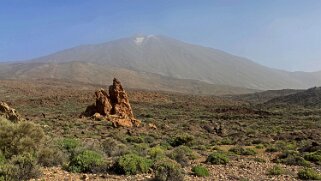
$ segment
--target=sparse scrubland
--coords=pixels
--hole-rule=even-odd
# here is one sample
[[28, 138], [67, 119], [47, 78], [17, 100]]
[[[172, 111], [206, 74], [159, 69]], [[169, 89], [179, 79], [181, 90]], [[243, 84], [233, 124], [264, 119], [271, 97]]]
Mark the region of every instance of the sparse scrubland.
[[[240, 99], [205, 96], [190, 95], [134, 90], [128, 91], [131, 104], [135, 115], [142, 123], [141, 127], [127, 128], [115, 128], [113, 124], [105, 120], [97, 120], [80, 116], [87, 106], [92, 104], [94, 99], [91, 93], [100, 86], [50, 81], [29, 82], [13, 81], [0, 81], [0, 100], [7, 102], [18, 111], [26, 119], [15, 124], [1, 117], [0, 124], [0, 180], [27, 180], [31, 179], [48, 180], [62, 180], [66, 179], [81, 180], [156, 180], [164, 181], [181, 180], [320, 180], [321, 166], [321, 111], [319, 107], [311, 107], [289, 104], [280, 106], [274, 102], [254, 104], [253, 98], [248, 102]], [[157, 128], [149, 126], [154, 124]]]

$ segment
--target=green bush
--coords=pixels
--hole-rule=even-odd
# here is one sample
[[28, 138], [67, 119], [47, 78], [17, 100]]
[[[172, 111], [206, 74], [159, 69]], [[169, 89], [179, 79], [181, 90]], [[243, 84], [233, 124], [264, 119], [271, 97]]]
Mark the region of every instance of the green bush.
[[207, 159], [206, 162], [213, 164], [219, 165], [220, 164], [226, 165], [229, 161], [229, 159], [227, 155], [225, 154], [227, 153], [221, 152], [215, 152], [211, 154], [210, 154]]
[[57, 166], [62, 165], [67, 158], [66, 157], [64, 153], [60, 150], [55, 147], [47, 147], [40, 149], [40, 150], [38, 154], [38, 163], [43, 166], [48, 167]]
[[277, 165], [275, 166], [274, 166], [270, 169], [268, 171], [268, 175], [280, 175], [284, 174], [284, 172], [283, 168]]
[[157, 157], [161, 157], [165, 155], [165, 150], [160, 146], [156, 146], [152, 148], [150, 148], [149, 153], [150, 156], [154, 159], [159, 158]]
[[268, 146], [266, 150], [266, 152], [277, 152], [281, 151], [296, 150], [297, 146], [295, 144], [286, 142], [284, 141], [279, 141], [277, 142], [273, 145]]
[[144, 138], [140, 136], [128, 136], [126, 139], [127, 142], [132, 143], [144, 143]]
[[24, 153], [24, 154], [13, 156], [11, 160], [7, 163], [0, 166], [0, 177], [4, 178], [4, 180], [29, 180], [29, 179], [38, 177], [40, 174], [39, 167], [38, 167], [36, 158], [34, 157], [29, 153]]
[[208, 177], [209, 175], [208, 169], [206, 167], [199, 165], [198, 166], [194, 166], [192, 169], [193, 174], [199, 177]]
[[133, 147], [130, 147], [131, 152], [137, 154], [141, 156], [143, 156], [147, 155], [150, 148], [148, 144], [144, 143], [137, 144], [137, 143], [133, 145], [131, 146]]
[[124, 155], [124, 154], [128, 153], [128, 149], [126, 145], [119, 142], [112, 138], [106, 138], [102, 143], [102, 149], [107, 155], [107, 156], [111, 157]]
[[70, 138], [65, 138], [63, 139], [58, 141], [58, 145], [59, 145], [61, 149], [65, 150], [70, 153], [74, 152], [76, 148], [77, 148], [81, 146], [81, 144], [78, 140]]
[[3, 153], [0, 151], [0, 165], [5, 163], [6, 161], [6, 159]]
[[321, 150], [311, 153], [309, 153], [305, 155], [304, 156], [305, 159], [307, 160], [315, 163], [321, 165]]
[[299, 179], [306, 180], [321, 180], [321, 175], [319, 174], [314, 170], [310, 168], [306, 168], [304, 169], [299, 171], [298, 174]]
[[231, 145], [235, 144], [235, 142], [229, 138], [223, 138], [219, 143], [219, 145]]
[[183, 181], [184, 177], [182, 170], [181, 165], [176, 162], [175, 161], [165, 157], [162, 158], [156, 161], [153, 167], [155, 172], [155, 180], [158, 181]]
[[182, 146], [184, 145], [180, 146], [171, 151], [168, 155], [169, 157], [177, 162], [183, 166], [185, 166], [189, 165], [190, 160], [192, 160], [196, 159], [197, 155], [196, 154], [193, 150], [186, 146]]
[[100, 153], [90, 150], [85, 150], [83, 151], [71, 159], [71, 160], [68, 166], [68, 170], [72, 172], [88, 172], [93, 173], [102, 171], [107, 168], [103, 168], [104, 166], [104, 161], [103, 157]]
[[272, 145], [270, 146], [268, 146], [266, 150], [266, 152], [270, 152], [270, 153], [274, 152], [278, 152], [280, 150], [278, 148]]
[[248, 148], [245, 148], [237, 146], [235, 147], [234, 147], [230, 149], [229, 150], [229, 151], [238, 155], [255, 155], [256, 153], [256, 151], [252, 149]]
[[174, 147], [176, 147], [182, 145], [190, 145], [194, 139], [192, 136], [185, 134], [177, 136], [175, 138], [169, 141], [169, 144]]
[[141, 173], [147, 173], [149, 169], [152, 165], [152, 161], [151, 160], [144, 157], [140, 156], [136, 154], [131, 153], [120, 157], [116, 162], [114, 166], [114, 169], [116, 173], [130, 175], [135, 175]]
[[0, 180], [26, 180], [37, 177], [40, 174], [38, 165], [37, 164], [37, 160], [38, 150], [43, 148], [44, 133], [40, 126], [33, 123], [24, 121], [16, 123], [11, 122], [5, 119], [0, 119]]
[[265, 146], [263, 144], [259, 144], [254, 147], [257, 149], [264, 149]]
[[284, 151], [291, 150], [295, 150], [297, 149], [297, 145], [294, 143], [282, 141], [277, 141], [275, 144], [275, 146], [279, 149], [277, 150]]
[[0, 128], [0, 149], [6, 158], [10, 158], [14, 155], [18, 155], [24, 153], [32, 153], [34, 154], [38, 150], [42, 143], [44, 137], [44, 133], [40, 126], [36, 125], [33, 123], [29, 122], [25, 122], [13, 123], [7, 120], [1, 120], [0, 123], [1, 127]]
[[304, 158], [300, 156], [298, 152], [294, 151], [286, 151], [279, 155], [277, 159], [273, 161], [277, 162], [275, 163], [280, 163], [288, 165], [307, 166], [310, 166], [310, 163], [304, 159]]

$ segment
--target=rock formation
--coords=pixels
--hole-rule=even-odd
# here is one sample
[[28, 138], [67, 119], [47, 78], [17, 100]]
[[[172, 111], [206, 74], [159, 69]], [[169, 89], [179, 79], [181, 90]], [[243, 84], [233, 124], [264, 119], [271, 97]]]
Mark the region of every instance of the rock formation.
[[109, 88], [109, 92], [108, 93], [103, 89], [98, 90], [95, 92], [96, 102], [94, 105], [88, 106], [84, 114], [86, 116], [94, 116], [95, 119], [100, 119], [97, 117], [104, 117], [109, 120], [112, 121], [115, 127], [131, 127], [135, 126], [138, 127], [141, 123], [139, 120], [135, 119], [131, 106], [129, 102], [128, 96], [121, 84], [115, 77], [112, 84]]
[[4, 102], [0, 102], [0, 116], [2, 116], [9, 120], [13, 122], [17, 122], [21, 120], [21, 116], [16, 112], [16, 110], [8, 106], [8, 104]]

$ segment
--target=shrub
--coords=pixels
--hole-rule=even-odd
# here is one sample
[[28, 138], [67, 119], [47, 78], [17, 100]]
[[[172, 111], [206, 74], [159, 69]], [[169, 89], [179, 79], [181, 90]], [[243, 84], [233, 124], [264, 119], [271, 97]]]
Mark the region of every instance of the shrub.
[[321, 150], [311, 153], [309, 153], [305, 155], [304, 156], [305, 159], [307, 160], [315, 163], [321, 165]]
[[277, 149], [281, 151], [292, 150], [296, 150], [297, 147], [296, 144], [288, 142], [282, 141], [277, 141], [275, 145]]
[[304, 169], [299, 171], [298, 174], [299, 179], [306, 180], [321, 180], [321, 175], [319, 174], [314, 170], [310, 168], [306, 168]]
[[3, 165], [0, 169], [0, 176], [1, 176], [6, 180], [29, 180], [29, 179], [38, 177], [40, 174], [39, 168], [37, 165], [36, 157], [35, 159], [30, 153], [25, 153], [17, 156], [13, 156], [9, 163]]
[[254, 147], [257, 149], [264, 149], [264, 145], [263, 144], [259, 144]]
[[154, 167], [153, 165], [155, 172], [155, 180], [158, 181], [183, 181], [184, 177], [182, 171], [181, 165], [176, 162], [175, 161], [165, 157], [163, 157], [155, 162]]
[[65, 150], [70, 153], [74, 152], [75, 149], [81, 145], [81, 144], [78, 140], [70, 138], [65, 138], [63, 139], [59, 141], [58, 140], [58, 145], [59, 145], [61, 149]]
[[136, 154], [131, 153], [120, 157], [116, 162], [114, 166], [114, 169], [116, 173], [130, 175], [135, 175], [141, 173], [147, 173], [149, 169], [152, 165], [152, 161], [146, 158], [140, 156]]
[[6, 161], [6, 159], [3, 153], [0, 151], [0, 165], [4, 164]]
[[197, 157], [194, 151], [188, 147], [186, 146], [179, 146], [169, 153], [168, 156], [172, 159], [173, 159], [177, 162], [183, 166], [185, 166], [189, 165], [189, 161], [195, 159]]
[[234, 141], [229, 138], [223, 138], [219, 143], [219, 145], [233, 145], [234, 143]]
[[128, 151], [127, 145], [120, 143], [112, 138], [106, 138], [102, 143], [102, 148], [105, 153], [110, 157], [116, 156], [120, 156], [126, 154]]
[[256, 153], [256, 151], [252, 149], [248, 148], [245, 148], [237, 146], [238, 147], [234, 147], [230, 149], [229, 150], [229, 151], [238, 155], [255, 155]]
[[144, 142], [150, 144], [151, 144], [155, 143], [155, 139], [154, 135], [148, 135], [144, 136]]
[[165, 150], [160, 146], [156, 146], [154, 147], [149, 150], [149, 154], [152, 158], [157, 159], [155, 158], [161, 157], [165, 155]]
[[277, 142], [273, 145], [271, 145], [265, 150], [268, 152], [276, 152], [281, 151], [296, 150], [297, 146], [296, 144], [283, 141], [279, 141]]
[[7, 120], [1, 120], [0, 123], [1, 127], [0, 128], [0, 149], [6, 158], [10, 158], [14, 155], [18, 155], [24, 153], [35, 153], [41, 144], [43, 140], [44, 136], [44, 133], [40, 126], [36, 125], [33, 123], [29, 122], [25, 122], [13, 123]]
[[268, 146], [266, 150], [266, 152], [278, 152], [279, 150], [277, 147], [273, 146]]
[[185, 134], [181, 135], [180, 135], [169, 141], [169, 144], [174, 147], [176, 147], [182, 145], [187, 145], [191, 144], [191, 142], [195, 139], [192, 136]]
[[266, 150], [266, 152], [277, 152], [281, 151], [296, 150], [297, 147], [298, 146], [292, 143], [290, 143], [283, 141], [279, 141], [277, 142], [273, 145], [268, 146]]
[[213, 164], [220, 165], [218, 164], [222, 164], [224, 165], [228, 163], [229, 162], [229, 158], [227, 156], [224, 152], [215, 152], [211, 154], [210, 154], [207, 159], [206, 162]]
[[38, 163], [43, 166], [48, 167], [57, 166], [62, 165], [66, 158], [63, 152], [60, 150], [54, 147], [45, 147], [40, 150], [38, 154]]
[[126, 141], [130, 143], [144, 143], [144, 138], [140, 136], [130, 136], [126, 138]]
[[147, 155], [150, 148], [148, 144], [144, 143], [140, 143], [142, 144], [134, 144], [133, 147], [131, 147], [132, 152], [141, 156], [143, 156]]
[[0, 119], [0, 180], [26, 180], [37, 177], [40, 174], [36, 156], [37, 156], [38, 149], [42, 149], [43, 143], [44, 133], [40, 126], [30, 122], [23, 122], [13, 123], [5, 119]]
[[268, 171], [268, 175], [280, 175], [284, 174], [284, 172], [283, 168], [277, 165], [275, 166], [274, 166], [270, 169]]
[[285, 152], [278, 156], [279, 157], [275, 160], [274, 161], [278, 163], [282, 163], [288, 165], [306, 166], [310, 166], [310, 163], [300, 156], [298, 152], [294, 151], [287, 151]]
[[103, 157], [100, 153], [90, 150], [85, 150], [83, 151], [71, 159], [71, 160], [68, 166], [68, 170], [74, 172], [92, 172], [90, 173], [98, 172], [104, 170], [104, 162]]
[[195, 165], [192, 169], [193, 174], [199, 177], [205, 177], [209, 176], [209, 173], [207, 168], [200, 165], [196, 166]]

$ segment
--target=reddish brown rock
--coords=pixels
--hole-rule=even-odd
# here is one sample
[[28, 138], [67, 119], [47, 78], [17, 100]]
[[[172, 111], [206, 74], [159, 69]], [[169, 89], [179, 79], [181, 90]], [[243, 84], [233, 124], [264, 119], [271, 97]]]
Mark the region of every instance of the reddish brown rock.
[[13, 122], [17, 122], [21, 120], [21, 116], [16, 112], [16, 110], [10, 107], [9, 106], [8, 104], [4, 102], [0, 102], [0, 116], [2, 116], [9, 120]]
[[111, 114], [120, 116], [121, 117], [127, 117], [132, 118], [134, 117], [133, 114], [131, 106], [129, 103], [129, 100], [127, 95], [120, 82], [115, 78], [113, 81], [113, 85], [110, 86], [109, 89], [110, 100], [113, 106], [113, 109], [111, 110]]
[[150, 129], [157, 129], [157, 126], [155, 124], [149, 123], [148, 126]]
[[98, 113], [105, 116], [109, 114], [110, 114], [111, 110], [112, 110], [112, 106], [110, 102], [109, 97], [106, 91], [102, 89], [99, 90], [95, 92], [96, 98], [96, 105], [95, 103], [96, 109], [96, 113]]
[[127, 94], [123, 88], [120, 82], [115, 78], [113, 81], [113, 85], [109, 86], [109, 90], [108, 94], [103, 88], [95, 92], [96, 99], [96, 103], [94, 105], [88, 106], [84, 114], [86, 116], [93, 116], [97, 117], [97, 115], [108, 117], [108, 120], [112, 121], [115, 127], [131, 127], [136, 126], [136, 127], [140, 126], [141, 122], [139, 120], [135, 119]]
[[126, 118], [125, 119], [119, 118], [115, 118], [117, 119], [113, 119], [113, 123], [114, 127], [133, 127], [133, 124], [131, 120]]

